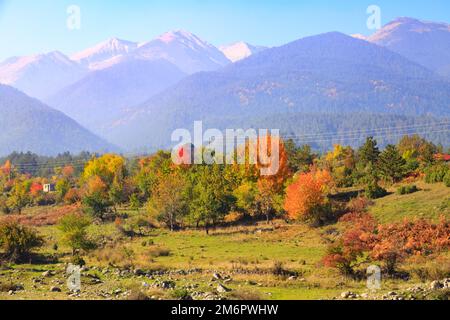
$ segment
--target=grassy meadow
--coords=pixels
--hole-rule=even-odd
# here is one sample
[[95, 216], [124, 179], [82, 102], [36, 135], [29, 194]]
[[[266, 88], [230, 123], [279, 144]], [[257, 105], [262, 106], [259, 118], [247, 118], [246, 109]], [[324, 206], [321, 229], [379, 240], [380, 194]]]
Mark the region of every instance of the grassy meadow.
[[[31, 264], [5, 264], [0, 271], [0, 299], [126, 299], [136, 292], [143, 292], [154, 299], [174, 299], [188, 292], [206, 293], [215, 291], [219, 282], [231, 290], [223, 295], [230, 299], [338, 299], [343, 291], [350, 291], [360, 294], [367, 292], [365, 279], [353, 280], [343, 276], [335, 269], [325, 268], [321, 262], [329, 244], [338, 236], [342, 227], [340, 222], [315, 229], [303, 224], [291, 224], [279, 219], [269, 224], [262, 222], [211, 230], [208, 236], [204, 230], [188, 230], [173, 232], [162, 229], [151, 229], [141, 236], [125, 237], [117, 229], [113, 221], [99, 225], [93, 223], [88, 229], [89, 236], [107, 244], [103, 248], [92, 251], [85, 257], [87, 268], [82, 274], [82, 291], [76, 295], [68, 292], [64, 270], [71, 256], [70, 248], [56, 245], [61, 243], [61, 233], [50, 218], [48, 225], [44, 223], [36, 228], [46, 239], [45, 246], [37, 253], [42, 261], [35, 261]], [[400, 221], [404, 218], [422, 217], [437, 220], [441, 215], [450, 216], [450, 189], [441, 184], [419, 184], [420, 191], [412, 194], [400, 196], [393, 189], [391, 194], [375, 201], [368, 210], [382, 223]], [[450, 267], [450, 255], [442, 254], [431, 262], [424, 259], [401, 265], [400, 269], [410, 271], [410, 280], [392, 279], [383, 279], [381, 294], [420, 284], [431, 279], [421, 279], [419, 269], [435, 271], [439, 276], [448, 274]], [[22, 215], [33, 221], [45, 221], [45, 215], [52, 217], [52, 211], [59, 211], [59, 207], [25, 209]], [[145, 213], [121, 208], [119, 212], [125, 222]], [[175, 289], [167, 290], [152, 286], [162, 281], [174, 282]], [[12, 293], [8, 290], [11, 285], [20, 285], [25, 289]], [[223, 278], [219, 281], [212, 281], [215, 272]], [[51, 276], [42, 275], [50, 270]], [[155, 276], [147, 276], [150, 271]]]

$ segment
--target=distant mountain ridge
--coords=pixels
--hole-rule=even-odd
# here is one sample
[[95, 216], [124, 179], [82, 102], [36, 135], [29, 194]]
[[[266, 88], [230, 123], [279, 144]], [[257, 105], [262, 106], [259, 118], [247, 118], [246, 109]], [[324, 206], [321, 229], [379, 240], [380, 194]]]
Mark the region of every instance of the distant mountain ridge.
[[53, 94], [68, 85], [80, 79], [89, 71], [60, 52], [56, 51], [50, 53], [24, 57], [13, 57], [6, 60], [0, 64], [0, 83], [13, 86], [33, 97], [43, 99]]
[[[155, 96], [139, 108], [117, 122], [106, 136], [120, 145], [138, 147], [149, 146], [160, 147], [169, 144], [170, 134], [174, 129], [190, 127], [195, 119], [213, 123], [215, 119], [261, 117], [285, 113], [349, 113], [358, 112], [396, 114], [415, 116], [431, 114], [440, 117], [450, 116], [450, 83], [444, 81], [424, 67], [414, 63], [395, 53], [376, 45], [335, 32], [299, 39], [282, 47], [268, 49], [258, 54], [214, 72], [206, 72], [192, 75], [164, 92]], [[230, 120], [231, 129], [235, 122]]]
[[96, 133], [101, 134], [104, 126], [109, 125], [116, 119], [123, 115], [127, 109], [133, 108], [155, 94], [176, 83], [187, 75], [168, 61], [163, 60], [124, 59], [119, 63], [115, 64], [108, 68], [92, 72], [84, 78], [60, 91], [55, 95], [45, 100], [49, 105], [54, 106], [77, 121]]
[[92, 70], [103, 69], [105, 62], [116, 57], [120, 56], [124, 56], [132, 52], [137, 48], [138, 44], [134, 42], [123, 40], [115, 38], [112, 38], [93, 47], [85, 50], [81, 52], [75, 54], [70, 57], [72, 60], [77, 62], [87, 67]]
[[[145, 60], [150, 61], [156, 61], [165, 60], [174, 65], [185, 74], [191, 74], [202, 71], [213, 71], [231, 63], [220, 50], [190, 32], [180, 30], [166, 33], [151, 41], [140, 43], [114, 38], [110, 39], [77, 53], [73, 54], [70, 58], [57, 51], [39, 55], [9, 58], [0, 64], [0, 83], [10, 85], [38, 99], [45, 100], [67, 90], [63, 90], [87, 76], [92, 72], [108, 69], [124, 62], [128, 62], [133, 59], [139, 61]], [[145, 99], [151, 96], [151, 92]]]
[[444, 23], [429, 22], [411, 18], [403, 17], [395, 20], [389, 23], [373, 35], [367, 38], [367, 40], [374, 43], [385, 47], [404, 56], [412, 61], [416, 62], [443, 76], [450, 77], [450, 24]]
[[7, 155], [14, 151], [23, 152], [30, 151], [42, 155], [56, 155], [68, 151], [74, 153], [78, 153], [82, 151], [103, 152], [119, 151], [119, 149], [93, 134], [62, 113], [53, 109], [9, 86], [0, 85], [0, 126], [2, 129], [0, 132], [0, 156]]

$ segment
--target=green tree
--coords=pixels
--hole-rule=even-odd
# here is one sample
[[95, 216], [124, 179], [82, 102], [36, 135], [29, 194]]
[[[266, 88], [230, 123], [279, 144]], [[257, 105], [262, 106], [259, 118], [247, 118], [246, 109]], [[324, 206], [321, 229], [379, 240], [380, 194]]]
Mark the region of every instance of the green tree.
[[138, 211], [141, 207], [142, 205], [138, 195], [136, 193], [132, 193], [129, 199], [130, 208], [133, 210]]
[[406, 162], [400, 154], [396, 146], [392, 145], [388, 145], [384, 151], [380, 155], [378, 163], [378, 169], [382, 177], [383, 177], [393, 183], [398, 181], [402, 179], [405, 174], [405, 170]]
[[177, 223], [178, 219], [184, 216], [186, 212], [185, 189], [185, 182], [180, 174], [176, 173], [172, 173], [159, 179], [159, 182], [153, 192], [148, 205], [149, 210], [152, 215], [156, 216], [157, 220], [165, 224], [173, 231]]
[[365, 166], [370, 165], [374, 166], [377, 162], [380, 155], [380, 153], [379, 149], [377, 145], [377, 141], [372, 137], [367, 137], [366, 141], [362, 147], [358, 150], [358, 154], [360, 162]]
[[304, 172], [308, 171], [310, 167], [314, 162], [315, 156], [312, 152], [310, 145], [305, 145], [298, 147], [292, 139], [290, 139], [285, 142], [285, 149], [288, 156], [288, 166], [291, 172]]
[[115, 212], [117, 211], [116, 207], [124, 202], [124, 196], [125, 198], [124, 191], [124, 185], [119, 182], [119, 178], [115, 177], [113, 182], [108, 192], [109, 199], [113, 206]]
[[171, 153], [160, 151], [153, 156], [139, 160], [139, 169], [136, 174], [134, 178], [134, 182], [140, 192], [140, 197], [144, 202], [148, 200], [152, 195], [152, 191], [155, 187], [158, 182], [158, 176], [164, 175], [168, 174], [172, 172], [172, 166]]
[[245, 182], [233, 191], [233, 194], [236, 200], [236, 205], [238, 210], [250, 216], [255, 216], [258, 210], [256, 201], [257, 191], [256, 183], [252, 182]]
[[228, 187], [227, 182], [223, 177], [224, 170], [224, 166], [218, 165], [204, 165], [200, 166], [195, 166], [192, 175], [190, 183], [191, 189], [189, 193], [190, 197], [189, 212], [189, 219], [198, 226], [202, 224], [205, 228], [207, 235], [209, 232], [209, 227], [214, 225], [223, 220], [224, 216], [228, 213], [231, 204], [234, 200]]
[[89, 214], [95, 218], [103, 219], [105, 213], [107, 213], [112, 204], [108, 198], [103, 194], [99, 192], [95, 192], [86, 195], [83, 197], [82, 202], [85, 212]]
[[67, 178], [63, 178], [63, 179], [58, 180], [56, 184], [55, 189], [57, 193], [60, 200], [64, 199], [64, 198], [67, 193], [71, 188], [71, 185], [68, 179]]
[[30, 200], [28, 194], [27, 184], [24, 182], [18, 179], [17, 178], [13, 185], [12, 191], [8, 198], [8, 205], [11, 210], [16, 211], [20, 214], [21, 214], [23, 208], [28, 204]]
[[93, 248], [93, 243], [88, 239], [87, 234], [87, 228], [91, 225], [91, 220], [87, 217], [83, 215], [73, 214], [69, 214], [62, 218], [59, 222], [58, 228], [62, 232], [63, 236], [63, 240], [67, 245], [71, 247], [72, 251], [72, 255], [75, 256], [78, 250], [88, 250]]

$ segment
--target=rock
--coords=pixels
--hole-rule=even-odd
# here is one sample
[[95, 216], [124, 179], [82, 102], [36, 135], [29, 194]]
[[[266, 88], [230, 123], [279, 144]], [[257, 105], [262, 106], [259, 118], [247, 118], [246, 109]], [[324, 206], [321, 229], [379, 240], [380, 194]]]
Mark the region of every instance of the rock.
[[54, 276], [54, 272], [53, 272], [49, 270], [47, 271], [46, 271], [42, 273], [42, 277], [49, 277]]
[[291, 276], [287, 279], [290, 281], [294, 281], [297, 280], [297, 277], [295, 276]]
[[117, 295], [123, 292], [122, 291], [121, 289], [120, 289], [116, 289], [113, 293]]
[[439, 290], [443, 288], [444, 288], [444, 284], [442, 282], [438, 281], [433, 281], [430, 285], [430, 289], [433, 290]]
[[217, 286], [216, 290], [218, 291], [216, 292], [223, 293], [229, 292], [232, 290], [228, 288], [219, 283]]
[[8, 295], [13, 295], [14, 293], [13, 289], [12, 291], [11, 289], [8, 293]]
[[163, 289], [171, 289], [175, 288], [176, 284], [172, 281], [162, 281], [160, 287]]
[[24, 286], [21, 284], [19, 284], [15, 286], [14, 291], [23, 291], [24, 290]]
[[214, 273], [213, 276], [213, 280], [221, 280], [222, 278], [222, 276], [220, 274], [216, 273]]
[[357, 298], [357, 295], [355, 293], [347, 291], [348, 292], [345, 292], [341, 293], [341, 298], [346, 299], [352, 299]]
[[397, 296], [397, 293], [393, 291], [389, 292], [388, 291], [388, 296]]
[[53, 292], [61, 292], [62, 291], [59, 287], [53, 286], [55, 287], [51, 287], [50, 291]]
[[146, 274], [145, 273], [143, 270], [139, 269], [136, 269], [133, 271], [134, 275], [138, 276], [142, 276]]

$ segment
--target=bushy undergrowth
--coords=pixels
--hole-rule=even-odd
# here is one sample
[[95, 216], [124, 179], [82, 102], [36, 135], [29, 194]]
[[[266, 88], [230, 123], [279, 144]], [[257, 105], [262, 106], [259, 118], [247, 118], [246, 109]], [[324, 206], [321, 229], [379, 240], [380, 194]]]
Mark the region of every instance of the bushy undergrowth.
[[407, 186], [402, 186], [397, 189], [397, 193], [400, 195], [405, 195], [414, 193], [418, 191], [420, 191], [419, 190], [416, 185], [405, 185]]

